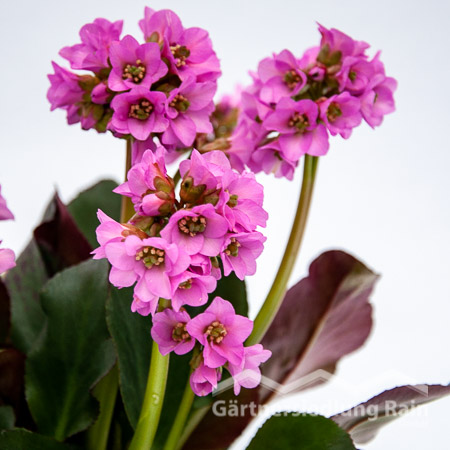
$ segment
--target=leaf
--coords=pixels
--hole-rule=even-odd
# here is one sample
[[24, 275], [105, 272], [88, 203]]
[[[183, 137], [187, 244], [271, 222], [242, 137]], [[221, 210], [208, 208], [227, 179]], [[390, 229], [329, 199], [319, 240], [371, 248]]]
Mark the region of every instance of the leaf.
[[0, 345], [5, 343], [8, 337], [10, 329], [10, 301], [6, 286], [5, 286], [0, 277]]
[[450, 394], [450, 386], [434, 385], [407, 385], [388, 390], [359, 405], [344, 412], [331, 417], [340, 427], [350, 433], [353, 440], [358, 444], [365, 444], [375, 437], [380, 428], [406, 413], [416, 407], [438, 399]]
[[212, 300], [215, 296], [219, 296], [231, 302], [235, 308], [236, 314], [242, 315], [248, 318], [248, 305], [245, 281], [240, 280], [233, 272], [227, 277], [223, 277], [218, 281], [216, 290], [209, 296]]
[[[292, 393], [310, 387], [324, 381], [320, 373], [314, 378], [302, 384], [302, 378], [320, 369], [334, 372], [335, 366], [341, 357], [359, 348], [366, 341], [372, 326], [372, 308], [368, 300], [378, 276], [355, 258], [342, 251], [328, 251], [319, 256], [310, 266], [308, 277], [299, 282], [288, 291], [281, 307], [268, 331], [262, 341], [263, 346], [272, 351], [272, 356], [263, 367], [262, 374], [272, 380], [284, 385], [283, 394]], [[266, 399], [270, 393], [262, 391], [262, 398]]]
[[23, 354], [14, 348], [8, 348], [0, 350], [0, 404], [13, 406], [17, 417], [23, 408], [23, 396], [24, 374], [24, 364], [25, 358]]
[[108, 293], [107, 271], [108, 267], [107, 262], [91, 260], [60, 272], [47, 283], [42, 293], [42, 306], [48, 318], [47, 328], [28, 357], [26, 364], [26, 393], [31, 412], [40, 432], [61, 440], [87, 428], [95, 419], [98, 413], [98, 403], [88, 392], [111, 368], [115, 362], [114, 348], [107, 329], [105, 318], [105, 304]]
[[17, 450], [21, 449], [25, 450], [74, 450], [76, 447], [63, 444], [52, 439], [29, 431], [24, 429], [13, 429], [15, 430], [1, 431], [0, 434], [0, 448], [3, 450]]
[[355, 448], [348, 434], [337, 426], [331, 420], [321, 416], [305, 414], [289, 413], [281, 413], [283, 416], [273, 416], [264, 423], [255, 436], [247, 448], [249, 450], [269, 450], [276, 449], [282, 450], [286, 449], [319, 450], [329, 449], [336, 450], [354, 450]]
[[16, 261], [16, 267], [8, 271], [4, 281], [8, 289], [11, 303], [11, 339], [15, 347], [27, 354], [37, 339], [45, 324], [45, 315], [41, 307], [39, 293], [41, 288], [48, 279], [47, 275], [40, 252], [34, 240], [31, 241]]
[[64, 204], [63, 204], [56, 193], [50, 205], [49, 211], [47, 211], [46, 216], [51, 215], [51, 219], [44, 222], [34, 230], [34, 237], [40, 250], [49, 275], [51, 276], [63, 269], [79, 263], [90, 258], [91, 246], [78, 228], [74, 220]]
[[0, 430], [10, 429], [14, 427], [15, 417], [13, 408], [10, 406], [0, 406]]
[[95, 231], [99, 223], [97, 216], [97, 210], [100, 209], [106, 214], [119, 222], [120, 216], [120, 196], [112, 192], [118, 184], [111, 180], [103, 180], [86, 190], [80, 193], [67, 207], [79, 229], [87, 239], [92, 248], [98, 247]]
[[[367, 300], [377, 279], [376, 275], [355, 258], [341, 251], [329, 251], [319, 256], [310, 266], [309, 276], [298, 283], [288, 291], [280, 309], [262, 341], [263, 346], [272, 351], [272, 356], [262, 367], [263, 383], [250, 394], [244, 388], [240, 395], [234, 398], [239, 404], [248, 405], [250, 395], [256, 405], [266, 403], [277, 394], [263, 386], [269, 386], [287, 394], [311, 387], [324, 380], [322, 371], [310, 379], [303, 378], [320, 369], [325, 369], [329, 372], [334, 372], [336, 364], [341, 357], [356, 349], [364, 343], [370, 331], [372, 323], [371, 315], [372, 309]], [[253, 418], [248, 408], [242, 417], [218, 417], [209, 411], [191, 435], [184, 448], [194, 450], [199, 439], [210, 450], [229, 446], [242, 432]], [[215, 401], [232, 398], [226, 393], [216, 397]], [[220, 434], [221, 440], [215, 439]]]
[[107, 321], [109, 330], [114, 342], [118, 358], [120, 388], [126, 412], [131, 425], [135, 428], [137, 423], [144, 396], [151, 355], [152, 341], [150, 336], [151, 318], [142, 316], [131, 312], [131, 304], [133, 297], [133, 288], [118, 289], [111, 286], [110, 295], [107, 304]]

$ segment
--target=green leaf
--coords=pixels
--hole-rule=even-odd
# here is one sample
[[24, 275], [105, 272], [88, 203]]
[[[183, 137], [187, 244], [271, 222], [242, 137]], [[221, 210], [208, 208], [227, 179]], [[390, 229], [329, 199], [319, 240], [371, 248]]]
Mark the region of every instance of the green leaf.
[[264, 423], [255, 436], [248, 447], [248, 450], [270, 450], [274, 449], [281, 450], [287, 449], [318, 450], [330, 449], [335, 450], [350, 450], [355, 449], [351, 439], [347, 433], [336, 425], [333, 421], [322, 416], [294, 413], [281, 413], [283, 416], [273, 416]]
[[65, 270], [57, 275], [48, 282], [42, 293], [42, 306], [47, 316], [47, 328], [28, 357], [26, 364], [26, 393], [31, 412], [40, 432], [61, 440], [87, 428], [95, 419], [98, 413], [98, 403], [88, 392], [111, 368], [115, 362], [115, 355], [113, 345], [109, 337], [105, 319], [105, 304], [108, 293], [107, 268], [107, 262], [91, 260]]
[[145, 391], [150, 361], [152, 342], [150, 334], [151, 324], [151, 318], [142, 316], [131, 312], [131, 304], [133, 297], [133, 288], [117, 289], [112, 287], [107, 304], [107, 321], [109, 330], [114, 342], [118, 357], [120, 389], [127, 416], [134, 429], [137, 423]]
[[8, 271], [4, 281], [8, 289], [11, 302], [11, 338], [14, 346], [23, 352], [27, 354], [41, 332], [45, 324], [45, 315], [41, 306], [39, 294], [40, 289], [48, 279], [48, 277], [37, 245], [33, 239], [21, 254], [16, 262], [16, 267]]
[[10, 429], [14, 427], [15, 417], [13, 408], [10, 406], [0, 406], [0, 430]]
[[99, 223], [97, 216], [97, 210], [101, 209], [105, 214], [118, 221], [120, 217], [120, 196], [111, 191], [118, 185], [113, 180], [103, 180], [86, 190], [82, 192], [68, 205], [68, 209], [75, 221], [78, 227], [87, 239], [92, 248], [98, 247], [95, 231]]
[[76, 447], [63, 444], [52, 439], [29, 431], [24, 429], [14, 429], [0, 432], [0, 448], [4, 450], [66, 450], [75, 449]]

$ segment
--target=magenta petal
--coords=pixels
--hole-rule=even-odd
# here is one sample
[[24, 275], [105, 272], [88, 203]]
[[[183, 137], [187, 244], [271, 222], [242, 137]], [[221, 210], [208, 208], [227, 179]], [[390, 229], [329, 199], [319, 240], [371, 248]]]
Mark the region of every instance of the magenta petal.
[[203, 356], [205, 365], [211, 368], [217, 368], [222, 366], [227, 362], [227, 358], [221, 355], [217, 352], [209, 344], [204, 347]]

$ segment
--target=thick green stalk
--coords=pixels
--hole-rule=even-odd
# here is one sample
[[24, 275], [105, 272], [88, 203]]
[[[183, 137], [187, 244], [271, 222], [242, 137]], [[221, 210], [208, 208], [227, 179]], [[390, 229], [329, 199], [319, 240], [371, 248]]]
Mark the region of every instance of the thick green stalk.
[[[126, 223], [135, 213], [134, 207], [130, 197], [122, 196], [120, 223]], [[131, 146], [132, 148], [132, 143], [131, 138], [126, 140], [126, 156], [125, 179], [126, 182], [127, 178], [127, 174], [131, 167], [132, 151]]]
[[159, 351], [157, 342], [153, 342], [150, 366], [146, 389], [142, 407], [136, 430], [128, 450], [150, 450], [158, 427], [161, 412], [164, 399], [169, 363], [169, 355], [163, 356]]
[[318, 161], [318, 157], [313, 157], [305, 154], [304, 163], [303, 180], [296, 214], [284, 255], [275, 279], [265, 301], [254, 322], [254, 326], [253, 331], [247, 341], [246, 345], [252, 345], [260, 342], [275, 316], [282, 303], [290, 276], [296, 260], [305, 230], [309, 210], [311, 202], [315, 177]]
[[170, 432], [164, 447], [164, 450], [178, 450], [181, 446], [180, 438], [181, 436], [194, 399], [194, 394], [191, 388], [190, 383], [188, 378], [187, 384], [173, 424]]
[[100, 404], [100, 413], [98, 418], [94, 425], [88, 430], [86, 448], [89, 450], [105, 450], [107, 446], [110, 429], [118, 388], [118, 373], [117, 368], [115, 365], [111, 370], [97, 385], [94, 389], [93, 394], [96, 397]]

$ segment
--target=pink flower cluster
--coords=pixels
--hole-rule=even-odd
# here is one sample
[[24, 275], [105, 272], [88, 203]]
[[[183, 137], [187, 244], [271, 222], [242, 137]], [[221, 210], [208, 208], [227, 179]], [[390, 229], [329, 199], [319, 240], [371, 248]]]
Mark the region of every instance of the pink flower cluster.
[[308, 49], [299, 60], [288, 49], [260, 61], [257, 72], [252, 74], [253, 84], [242, 91], [239, 108], [240, 112], [236, 128], [226, 140], [216, 132], [216, 140], [207, 144], [206, 149], [219, 149], [227, 153], [235, 169], [242, 170], [246, 166], [256, 173], [261, 171], [292, 179], [295, 168], [303, 155], [321, 156], [326, 154], [329, 148], [329, 135], [349, 138], [353, 129], [360, 124], [363, 119], [372, 127], [380, 125], [385, 114], [393, 112], [395, 108], [393, 95], [397, 84], [393, 78], [387, 77], [378, 52], [371, 60], [366, 53], [369, 44], [355, 40], [335, 29], [327, 29], [319, 24], [319, 30], [322, 36], [320, 46]]
[[[0, 249], [0, 275], [15, 266], [15, 256], [13, 251], [9, 249]], [[0, 220], [10, 220], [14, 219], [14, 216], [7, 206], [6, 201], [1, 194], [1, 185], [0, 188]], [[0, 244], [2, 242], [0, 239]]]
[[[136, 213], [127, 224], [120, 224], [99, 211], [98, 216], [101, 223], [97, 229], [97, 238], [100, 245], [94, 252], [94, 259], [107, 258], [111, 264], [110, 282], [119, 288], [135, 285], [132, 309], [143, 315], [154, 314], [153, 336], [163, 354], [173, 350], [179, 354], [191, 351], [197, 341], [203, 350], [197, 354], [191, 386], [198, 395], [205, 395], [215, 387], [220, 376], [220, 367], [226, 366], [235, 377], [239, 386], [249, 385], [253, 382], [240, 375], [244, 370], [259, 373], [257, 361], [263, 361], [268, 352], [259, 347], [244, 348], [243, 343], [250, 333], [252, 325], [248, 319], [235, 315], [230, 303], [217, 298], [204, 313], [191, 320], [183, 306], [198, 307], [206, 304], [222, 274], [219, 259], [222, 263], [223, 273], [227, 277], [232, 271], [241, 279], [256, 272], [256, 260], [262, 251], [265, 237], [255, 229], [266, 226], [267, 214], [263, 208], [263, 188], [251, 173], [245, 172], [241, 174], [233, 170], [227, 157], [221, 151], [212, 151], [203, 155], [194, 149], [190, 158], [180, 163], [181, 187], [176, 199], [174, 182], [167, 174], [165, 164], [166, 149], [160, 145], [155, 151], [147, 150], [138, 163], [134, 164], [128, 173], [127, 181], [114, 191], [130, 198], [134, 205]], [[170, 308], [158, 313], [159, 299], [170, 300]], [[208, 325], [198, 321], [211, 319]]]
[[119, 21], [112, 23], [105, 19], [96, 19], [93, 23], [83, 26], [80, 31], [81, 43], [61, 49], [60, 55], [69, 61], [71, 68], [92, 71], [94, 75], [78, 75], [53, 63], [55, 73], [49, 76], [51, 85], [47, 95], [52, 110], [59, 108], [66, 110], [69, 124], [80, 122], [84, 130], [94, 128], [100, 132], [111, 131], [118, 137], [133, 138], [135, 145], [135, 161], [139, 160], [144, 150], [155, 149], [154, 136], [170, 150], [183, 149], [192, 146], [197, 134], [213, 132], [209, 117], [214, 109], [213, 97], [216, 90], [216, 81], [220, 74], [220, 65], [207, 32], [199, 28], [184, 28], [178, 16], [170, 10], [155, 11], [147, 7], [144, 18], [139, 23], [146, 42], [140, 43], [130, 35], [120, 38], [123, 22]]

